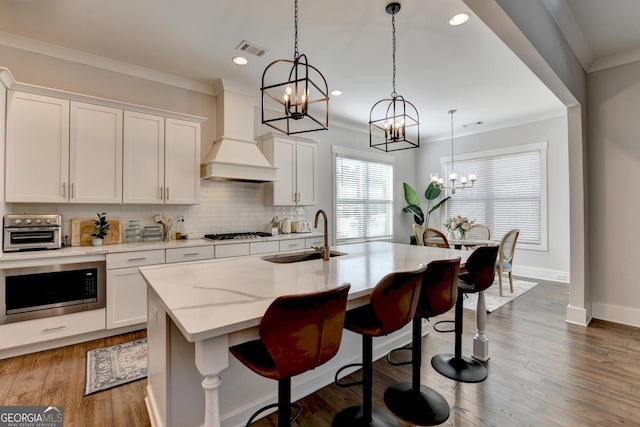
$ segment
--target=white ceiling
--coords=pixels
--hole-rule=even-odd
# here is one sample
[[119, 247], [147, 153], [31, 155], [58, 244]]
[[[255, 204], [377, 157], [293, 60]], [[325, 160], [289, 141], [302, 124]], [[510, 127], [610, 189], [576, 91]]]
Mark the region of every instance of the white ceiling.
[[[115, 69], [122, 69], [122, 63], [129, 64], [169, 75], [197, 82], [203, 87], [210, 87], [220, 77], [253, 89], [258, 103], [261, 76], [267, 65], [276, 59], [293, 59], [293, 0], [120, 0], [98, 1], [76, 0], [0, 0], [0, 43]], [[397, 92], [415, 105], [419, 112], [423, 139], [437, 139], [448, 135], [450, 123], [447, 110], [456, 109], [456, 135], [467, 124], [466, 133], [563, 114], [563, 106], [475, 15], [464, 26], [452, 27], [446, 22], [453, 13], [468, 9], [461, 0], [402, 0], [402, 10], [396, 16], [397, 60]], [[299, 49], [325, 76], [330, 90], [341, 89], [345, 93], [330, 100], [330, 121], [366, 129], [371, 107], [378, 100], [389, 97], [392, 91], [391, 44], [391, 16], [386, 13], [387, 0], [300, 0], [299, 5]], [[585, 42], [592, 59], [640, 47], [640, 26], [631, 20], [640, 16], [640, 0], [543, 0], [548, 8], [558, 2], [573, 13], [573, 39]], [[237, 54], [236, 48], [244, 39], [269, 50], [263, 57], [250, 56], [248, 65], [241, 67], [231, 64], [231, 57]], [[612, 24], [618, 8], [624, 20]]]

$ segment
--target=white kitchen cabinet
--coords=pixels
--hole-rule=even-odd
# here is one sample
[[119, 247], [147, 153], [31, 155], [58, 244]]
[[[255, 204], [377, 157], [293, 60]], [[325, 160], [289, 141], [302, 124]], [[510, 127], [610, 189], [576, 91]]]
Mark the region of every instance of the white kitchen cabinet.
[[208, 259], [214, 259], [214, 245], [208, 245], [206, 246], [191, 246], [183, 248], [176, 248], [166, 249], [166, 263], [171, 263], [192, 261]]
[[66, 203], [122, 203], [122, 110], [15, 91], [11, 91], [8, 101], [6, 175], [7, 189], [5, 199], [8, 202]]
[[68, 193], [69, 201], [75, 203], [122, 203], [122, 148], [123, 110], [109, 107], [76, 102], [72, 101], [70, 107], [69, 181], [70, 185]]
[[6, 151], [5, 164], [5, 202], [63, 203], [68, 201], [69, 181], [69, 100], [50, 97], [9, 90], [7, 100]]
[[306, 248], [306, 243], [305, 239], [286, 239], [279, 242], [279, 250], [282, 251], [300, 250]]
[[107, 298], [106, 303], [106, 328], [110, 329], [145, 323], [147, 319], [147, 285], [137, 268], [146, 265], [163, 264], [165, 260], [165, 249], [154, 250], [107, 254], [106, 291]]
[[285, 135], [278, 135], [270, 133], [261, 137], [262, 143], [262, 150], [266, 158], [274, 167], [278, 168], [276, 172], [276, 182], [269, 182], [265, 184], [265, 203], [271, 205], [282, 206], [292, 206], [315, 205], [317, 194], [317, 179], [315, 155], [317, 150], [315, 141], [299, 138], [292, 138]]
[[223, 244], [215, 246], [215, 259], [232, 257], [250, 255], [250, 243], [241, 243], [239, 244]]
[[155, 204], [199, 204], [200, 182], [200, 124], [181, 120], [165, 118], [161, 116], [129, 111], [124, 111], [124, 171], [123, 175], [124, 191], [123, 197], [124, 203]]

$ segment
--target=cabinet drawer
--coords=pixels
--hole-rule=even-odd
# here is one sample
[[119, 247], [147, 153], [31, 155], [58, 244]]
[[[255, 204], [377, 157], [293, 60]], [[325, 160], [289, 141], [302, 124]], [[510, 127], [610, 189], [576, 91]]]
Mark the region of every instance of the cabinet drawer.
[[324, 238], [320, 236], [321, 237], [318, 237], [306, 238], [306, 248], [319, 247], [323, 247], [324, 245]]
[[292, 239], [290, 240], [284, 240], [279, 242], [279, 250], [282, 251], [288, 251], [292, 250], [305, 249], [306, 245], [305, 244], [305, 239]]
[[250, 253], [249, 243], [243, 244], [233, 244], [215, 245], [215, 258], [223, 258], [239, 256], [247, 255], [251, 254]]
[[209, 245], [207, 246], [203, 246], [179, 248], [166, 249], [166, 263], [170, 263], [210, 259], [214, 259], [214, 246]]
[[258, 242], [250, 243], [250, 254], [259, 254], [270, 253], [279, 251], [279, 241], [270, 241], [268, 242]]
[[105, 328], [105, 309], [98, 309], [81, 312], [6, 324], [0, 326], [0, 335], [2, 335], [2, 340], [0, 340], [0, 349], [4, 349], [72, 336], [106, 329]]
[[155, 249], [157, 250], [140, 251], [111, 254], [106, 254], [106, 268], [109, 269], [121, 268], [136, 267], [148, 265], [161, 264], [165, 262], [165, 249]]

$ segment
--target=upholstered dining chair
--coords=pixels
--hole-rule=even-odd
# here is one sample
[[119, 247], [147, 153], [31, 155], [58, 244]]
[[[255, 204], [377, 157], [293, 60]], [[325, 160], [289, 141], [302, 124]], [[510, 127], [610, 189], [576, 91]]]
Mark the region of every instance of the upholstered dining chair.
[[[261, 408], [251, 416], [246, 425], [248, 427], [258, 415], [271, 408], [278, 407], [278, 427], [288, 427], [296, 421], [301, 413], [301, 406], [291, 403], [291, 378], [304, 372], [311, 370], [333, 358], [340, 348], [345, 317], [347, 300], [350, 284], [344, 284], [336, 288], [316, 293], [280, 296], [274, 300], [265, 313], [259, 325], [259, 339], [230, 347], [230, 351], [239, 361], [258, 375], [278, 381], [278, 402]], [[291, 418], [291, 407], [296, 409], [295, 415]]]
[[503, 295], [502, 288], [502, 274], [507, 271], [510, 287], [510, 292], [513, 293], [512, 267], [516, 243], [519, 235], [519, 229], [512, 229], [504, 235], [499, 246], [499, 254], [496, 268], [498, 272], [499, 294], [501, 296]]
[[418, 224], [413, 224], [413, 228], [416, 239], [416, 243], [419, 247], [424, 245], [423, 239], [424, 227], [423, 227]]
[[428, 246], [444, 248], [449, 249], [449, 243], [446, 237], [443, 233], [436, 229], [430, 228], [426, 228], [423, 234], [423, 238], [424, 246]]

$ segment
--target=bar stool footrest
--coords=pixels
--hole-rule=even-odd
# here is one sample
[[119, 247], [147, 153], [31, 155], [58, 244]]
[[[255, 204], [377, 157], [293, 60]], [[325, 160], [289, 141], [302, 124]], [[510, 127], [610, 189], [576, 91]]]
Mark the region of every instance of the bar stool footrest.
[[439, 333], [448, 333], [455, 332], [455, 329], [448, 329], [442, 330], [444, 329], [438, 329], [438, 327], [440, 324], [447, 323], [451, 323], [455, 324], [455, 321], [453, 320], [442, 320], [434, 323], [432, 329]]
[[450, 414], [450, 408], [443, 396], [431, 388], [421, 385], [418, 390], [414, 390], [411, 382], [394, 383], [385, 391], [384, 400], [387, 407], [392, 413], [404, 420], [416, 425], [432, 426], [444, 423], [448, 418]]
[[[245, 427], [249, 427], [256, 417], [267, 410], [274, 408], [278, 408], [279, 404], [275, 402], [274, 404], [270, 404], [263, 407], [257, 410], [249, 419]], [[289, 424], [292, 425], [296, 422], [302, 413], [302, 409], [300, 405], [292, 402], [289, 406], [297, 410], [293, 417], [290, 418]]]
[[342, 367], [336, 372], [334, 379], [335, 384], [339, 387], [343, 388], [354, 387], [352, 386], [362, 385], [363, 381], [362, 380], [358, 381], [348, 382], [341, 382], [338, 377], [341, 372], [346, 369], [356, 367], [363, 367], [363, 363], [357, 363], [353, 364], [349, 364]]
[[412, 364], [413, 362], [412, 360], [404, 361], [393, 361], [392, 359], [392, 355], [397, 352], [402, 351], [412, 351], [412, 347], [401, 347], [392, 350], [387, 354], [386, 358], [389, 364], [393, 366], [400, 366]]
[[363, 418], [363, 406], [353, 406], [343, 410], [337, 414], [332, 423], [332, 427], [401, 427], [397, 419], [385, 411], [374, 407], [372, 410], [372, 418], [369, 420]]

